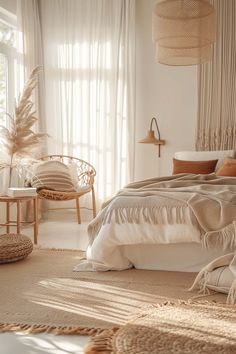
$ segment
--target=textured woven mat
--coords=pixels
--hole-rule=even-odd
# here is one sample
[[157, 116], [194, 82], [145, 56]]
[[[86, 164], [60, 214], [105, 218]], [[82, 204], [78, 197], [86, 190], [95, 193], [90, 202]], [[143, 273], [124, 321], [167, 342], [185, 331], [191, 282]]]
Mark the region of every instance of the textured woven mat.
[[[73, 268], [82, 256], [82, 252], [72, 251], [35, 250], [25, 259], [15, 263], [0, 265], [0, 331], [6, 331], [23, 329], [33, 332], [53, 331], [59, 333], [93, 334], [98, 333], [102, 330], [125, 324], [130, 315], [146, 304], [161, 303], [166, 300], [173, 301], [177, 299], [187, 300], [194, 295], [187, 291], [194, 279], [196, 273], [181, 273], [137, 270], [133, 269], [124, 271], [96, 272], [72, 272]], [[224, 303], [226, 297], [218, 294], [216, 298]]]
[[210, 303], [191, 303], [182, 302], [173, 304], [168, 302], [162, 305], [153, 306], [137, 316], [137, 318], [118, 329], [108, 330], [94, 337], [91, 342], [87, 347], [85, 354], [153, 354], [221, 354], [231, 354], [236, 353], [236, 307]]

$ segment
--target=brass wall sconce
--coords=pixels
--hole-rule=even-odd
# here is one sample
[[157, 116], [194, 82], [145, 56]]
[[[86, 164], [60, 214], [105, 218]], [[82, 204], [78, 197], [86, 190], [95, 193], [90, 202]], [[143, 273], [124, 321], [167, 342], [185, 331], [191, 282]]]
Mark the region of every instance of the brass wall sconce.
[[[143, 143], [150, 144], [158, 145], [158, 157], [160, 157], [160, 151], [161, 145], [165, 145], [165, 140], [162, 140], [160, 136], [160, 131], [158, 126], [157, 121], [155, 117], [153, 117], [150, 124], [150, 129], [149, 129], [145, 138], [139, 141], [139, 143]], [[152, 129], [153, 123], [155, 123], [156, 128], [158, 136], [158, 140], [155, 136], [155, 134], [153, 128]]]

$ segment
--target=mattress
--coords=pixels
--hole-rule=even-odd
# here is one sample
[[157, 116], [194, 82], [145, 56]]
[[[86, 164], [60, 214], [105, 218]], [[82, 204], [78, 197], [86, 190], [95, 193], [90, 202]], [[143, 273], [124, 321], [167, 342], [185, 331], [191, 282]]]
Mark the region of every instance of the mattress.
[[156, 245], [144, 244], [128, 245], [122, 246], [125, 255], [134, 266], [135, 268], [140, 269], [173, 271], [188, 272], [197, 272], [214, 259], [222, 255], [232, 252], [231, 249], [222, 250], [221, 248], [215, 248], [205, 249], [200, 243], [193, 242], [189, 243], [162, 244]]

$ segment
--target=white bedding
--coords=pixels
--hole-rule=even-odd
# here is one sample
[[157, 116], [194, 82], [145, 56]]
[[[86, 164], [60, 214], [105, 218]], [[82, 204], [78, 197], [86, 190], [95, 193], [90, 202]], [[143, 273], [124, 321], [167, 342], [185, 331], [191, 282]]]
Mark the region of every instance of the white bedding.
[[162, 177], [132, 183], [122, 190], [113, 198], [105, 204], [103, 208], [94, 220], [89, 224], [89, 244], [86, 255], [87, 259], [75, 267], [74, 271], [92, 271], [121, 270], [131, 268], [134, 264], [124, 251], [124, 246], [149, 245], [155, 245], [194, 243], [203, 245], [207, 247], [230, 248], [236, 248], [236, 179], [231, 177], [217, 177], [213, 174], [207, 175], [192, 175], [182, 174], [182, 175]]
[[[92, 245], [88, 246], [87, 253], [87, 260], [81, 263], [73, 269], [76, 271], [93, 271], [122, 270], [134, 267], [138, 269], [161, 270], [187, 272], [197, 272], [214, 259], [222, 255], [232, 252], [231, 248], [224, 249], [217, 247], [209, 249], [204, 248], [200, 240], [200, 230], [195, 226], [190, 224], [155, 225], [145, 224], [116, 224], [115, 222], [110, 224], [105, 224], [100, 231], [98, 236]], [[112, 232], [113, 238], [109, 237]], [[188, 213], [186, 210], [186, 217]]]
[[183, 210], [186, 223], [178, 224], [179, 223], [168, 224], [167, 219], [166, 222], [160, 225], [155, 225], [143, 222], [144, 220], [138, 224], [128, 223], [117, 224], [114, 216], [110, 223], [102, 225], [102, 226], [97, 236], [94, 240], [93, 243], [88, 246], [86, 254], [87, 260], [81, 263], [73, 269], [76, 271], [89, 271], [94, 270], [98, 271], [117, 270], [122, 270], [130, 268], [134, 266], [132, 261], [124, 251], [123, 246], [133, 245], [134, 247], [148, 244], [154, 246], [161, 244], [201, 243], [201, 234], [193, 220], [192, 214], [188, 207]]

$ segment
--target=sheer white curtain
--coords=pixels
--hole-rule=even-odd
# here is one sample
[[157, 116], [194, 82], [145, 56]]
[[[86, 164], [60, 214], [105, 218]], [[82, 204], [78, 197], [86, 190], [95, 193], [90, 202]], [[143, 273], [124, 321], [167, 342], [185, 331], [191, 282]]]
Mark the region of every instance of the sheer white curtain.
[[[43, 66], [43, 57], [41, 33], [41, 27], [39, 13], [39, 4], [38, 0], [17, 0], [17, 61], [15, 70], [16, 88], [15, 96], [17, 97], [22, 90], [24, 84], [33, 69], [37, 66]], [[36, 114], [39, 119], [39, 126], [35, 128], [45, 132], [44, 117], [45, 116], [44, 109], [45, 105], [44, 100], [44, 76], [42, 71], [38, 78], [39, 83], [34, 93], [33, 99], [35, 103]], [[42, 151], [46, 151], [45, 147]], [[39, 155], [43, 154], [39, 151]]]
[[122, 186], [133, 178], [134, 160], [134, 92], [135, 48], [135, 0], [40, 0], [40, 12], [42, 27], [42, 39], [44, 55], [46, 113], [44, 119], [47, 126], [47, 131], [50, 135], [49, 148], [49, 153], [61, 153], [75, 156], [83, 159], [93, 164], [97, 171], [96, 183], [97, 191], [97, 197], [101, 200], [110, 196]]

